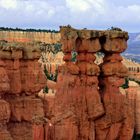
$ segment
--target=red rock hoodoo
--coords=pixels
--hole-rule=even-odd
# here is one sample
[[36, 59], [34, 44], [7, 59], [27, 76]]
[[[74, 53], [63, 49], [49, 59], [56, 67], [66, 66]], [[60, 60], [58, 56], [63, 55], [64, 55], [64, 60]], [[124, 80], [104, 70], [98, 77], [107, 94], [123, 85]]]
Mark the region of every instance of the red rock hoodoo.
[[[113, 30], [102, 31], [92, 30], [77, 30], [70, 27], [61, 27], [60, 31], [63, 50], [65, 63], [61, 66], [59, 66], [58, 71], [57, 83], [51, 82], [49, 84], [42, 71], [41, 66], [38, 61], [40, 54], [39, 46], [35, 43], [1, 43], [0, 50], [0, 97], [1, 97], [0, 101], [1, 105], [0, 109], [1, 113], [0, 118], [0, 140], [131, 140], [134, 129], [134, 105], [131, 105], [132, 99], [125, 96], [119, 92], [119, 87], [124, 83], [124, 79], [127, 75], [127, 69], [122, 63], [122, 58], [120, 55], [127, 47], [128, 32]], [[45, 102], [34, 95], [46, 86], [47, 83], [58, 90], [54, 96], [44, 95]], [[95, 53], [100, 52], [104, 53], [103, 63], [98, 66], [95, 62]]]
[[39, 117], [44, 117], [43, 102], [39, 99], [35, 97], [35, 94], [39, 92], [41, 90], [40, 89], [44, 88], [47, 82], [47, 81], [39, 63], [38, 64], [38, 60], [40, 56], [40, 51], [36, 44], [30, 43], [12, 43], [14, 44], [8, 43], [3, 43], [0, 47], [0, 73], [1, 78], [0, 79], [0, 95], [2, 99], [0, 101], [1, 105], [0, 110], [1, 110], [0, 121], [0, 139], [3, 140], [29, 140], [33, 139], [33, 128], [34, 130], [33, 123], [34, 125], [33, 120], [36, 116]]
[[[52, 135], [54, 140], [116, 140], [131, 140], [133, 135], [134, 125], [134, 116], [133, 107], [129, 105], [129, 100], [125, 96], [120, 93], [119, 88], [124, 82], [124, 79], [127, 75], [127, 68], [121, 63], [122, 59], [120, 53], [124, 51], [127, 47], [128, 33], [121, 31], [116, 31], [112, 30], [108, 31], [84, 30], [77, 30], [70, 27], [62, 27], [60, 31], [61, 35], [61, 41], [63, 46], [64, 58], [65, 64], [59, 68], [58, 80], [57, 85], [57, 91], [55, 97], [54, 107], [53, 112], [54, 114], [51, 120], [52, 125], [50, 127], [54, 130]], [[95, 53], [100, 51], [105, 54], [103, 63], [99, 67], [94, 63], [95, 59]], [[74, 62], [72, 62], [72, 52], [76, 52], [77, 54]]]

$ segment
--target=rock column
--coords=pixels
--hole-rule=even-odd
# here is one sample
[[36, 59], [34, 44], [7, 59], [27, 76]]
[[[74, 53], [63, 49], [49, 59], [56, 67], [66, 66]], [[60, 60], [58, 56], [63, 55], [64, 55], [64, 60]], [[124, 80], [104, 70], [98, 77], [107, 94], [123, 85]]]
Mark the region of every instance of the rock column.
[[[8, 123], [10, 118], [10, 114], [11, 112], [9, 103], [2, 99], [3, 96], [10, 91], [10, 81], [8, 77], [7, 73], [5, 69], [6, 66], [3, 59], [4, 54], [2, 55], [0, 55], [0, 139], [3, 140], [13, 140], [8, 130], [7, 129], [7, 123]], [[2, 54], [2, 52], [0, 49], [0, 54]]]
[[1, 46], [0, 51], [0, 94], [2, 98], [0, 101], [1, 105], [0, 110], [0, 137], [1, 140], [40, 140], [44, 140], [44, 128], [43, 126], [44, 122], [44, 118], [43, 101], [38, 98], [34, 95], [39, 92], [43, 88], [47, 85], [47, 80], [41, 68], [41, 64], [38, 63], [38, 58], [39, 60], [40, 54], [39, 48], [36, 44], [28, 43], [16, 43], [12, 44], [10, 43], [6, 43]]
[[115, 31], [111, 31], [105, 36], [104, 37], [104, 42], [102, 42], [102, 49], [105, 55], [103, 63], [101, 66], [100, 82], [100, 86], [101, 94], [104, 106], [106, 111], [105, 115], [100, 118], [96, 121], [96, 140], [131, 140], [133, 135], [134, 125], [134, 115], [132, 109], [132, 108], [129, 104], [128, 100], [120, 93], [119, 88], [120, 86], [124, 84], [124, 79], [127, 75], [127, 68], [121, 63], [122, 59], [121, 55], [119, 54], [125, 50], [127, 46], [126, 42], [127, 38], [123, 32]]
[[[95, 140], [94, 125], [94, 120], [104, 114], [104, 109], [100, 99], [98, 88], [98, 77], [100, 70], [98, 66], [94, 62], [95, 58], [94, 54], [101, 49], [100, 44], [95, 32], [82, 30], [77, 30], [63, 27], [61, 30], [61, 35], [63, 47], [65, 65], [60, 68], [59, 69], [57, 91], [55, 99], [54, 116], [52, 119], [54, 130], [54, 139], [61, 140], [65, 140], [63, 139], [70, 140]], [[74, 61], [72, 56], [72, 52], [78, 53]]]

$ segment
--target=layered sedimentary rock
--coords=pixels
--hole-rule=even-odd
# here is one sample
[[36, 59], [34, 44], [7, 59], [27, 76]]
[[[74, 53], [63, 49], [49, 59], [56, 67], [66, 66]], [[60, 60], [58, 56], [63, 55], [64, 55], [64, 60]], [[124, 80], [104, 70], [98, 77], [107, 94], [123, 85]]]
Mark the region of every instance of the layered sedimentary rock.
[[[39, 92], [40, 90], [46, 86], [47, 82], [47, 80], [41, 68], [41, 64], [37, 63], [40, 56], [40, 50], [38, 45], [34, 43], [16, 43], [10, 44], [12, 43], [1, 42], [0, 51], [0, 87], [0, 95], [2, 99], [0, 101], [1, 106], [0, 108], [1, 112], [0, 123], [1, 128], [0, 131], [0, 139], [3, 140], [33, 140], [34, 138], [34, 124], [40, 120], [44, 117], [43, 102], [39, 99], [35, 97], [35, 94]], [[44, 121], [43, 120], [41, 124], [43, 128], [43, 125]]]
[[[134, 127], [134, 105], [131, 105], [132, 101], [132, 98], [127, 98], [119, 92], [119, 88], [124, 82], [124, 77], [127, 76], [127, 70], [121, 62], [123, 58], [119, 55], [127, 48], [126, 40], [128, 39], [128, 35], [126, 32], [113, 30], [102, 31], [92, 30], [77, 30], [70, 27], [62, 27], [60, 31], [61, 33], [61, 40], [63, 47], [64, 59], [65, 63], [58, 68], [58, 73], [57, 84], [46, 80], [45, 76], [42, 71], [41, 66], [38, 62], [40, 55], [39, 45], [35, 43], [10, 43], [2, 42], [0, 48], [0, 97], [1, 95], [0, 103], [2, 104], [0, 108], [1, 113], [0, 118], [0, 139], [3, 140], [117, 140], [131, 140], [132, 138]], [[40, 94], [38, 95], [47, 101], [41, 102], [43, 101], [34, 95], [47, 85], [58, 90], [55, 95], [51, 96]], [[102, 65], [98, 66], [95, 62], [95, 52], [101, 52], [105, 54]], [[139, 131], [139, 125], [137, 125], [137, 131]]]
[[46, 81], [44, 73], [43, 73], [41, 68], [41, 64], [38, 63], [38, 60], [40, 56], [40, 50], [38, 45], [30, 43], [28, 44], [21, 43], [13, 44], [7, 43], [5, 44], [0, 46], [1, 52], [0, 58], [4, 63], [5, 70], [8, 77], [9, 78], [10, 90], [9, 89], [10, 94], [20, 94], [24, 93], [27, 94], [31, 94], [39, 91], [44, 87], [44, 83], [46, 83]]
[[1, 95], [9, 91], [10, 89], [10, 81], [8, 77], [7, 73], [5, 69], [5, 65], [3, 61], [1, 59], [0, 62], [0, 78], [1, 76], [0, 83], [0, 95]]
[[123, 64], [128, 68], [129, 72], [128, 76], [130, 79], [134, 79], [134, 80], [139, 82], [140, 80], [140, 64], [131, 60], [130, 60], [123, 58]]
[[139, 134], [140, 136], [140, 117], [139, 119], [140, 113], [140, 89], [137, 89], [137, 90], [136, 94], [137, 92], [136, 97], [136, 111], [135, 109], [136, 115], [136, 120], [135, 118], [136, 124], [135, 126], [136, 130], [136, 134]]
[[125, 66], [121, 63], [122, 59], [120, 55], [120, 53], [124, 51], [127, 47], [127, 46], [126, 42], [127, 38], [120, 34], [114, 33], [112, 34], [110, 31], [110, 36], [106, 36], [106, 40], [105, 40], [101, 43], [104, 54], [105, 54], [103, 64], [101, 64], [100, 84], [101, 96], [104, 105], [105, 111], [105, 115], [95, 121], [96, 127], [96, 139], [99, 140], [113, 140], [117, 139], [124, 140], [131, 140], [133, 135], [134, 127], [134, 115], [133, 108], [134, 107], [129, 104], [129, 100], [124, 97], [119, 91], [119, 87], [124, 83], [124, 79], [127, 75], [127, 70]]
[[18, 31], [0, 31], [0, 40], [5, 40], [9, 42], [39, 42], [52, 43], [56, 43], [60, 42], [60, 33], [51, 33], [47, 32], [49, 33], [45, 32], [34, 32]]
[[63, 63], [64, 65], [63, 56], [64, 56], [63, 52], [59, 52], [56, 54], [51, 53], [53, 52], [46, 52], [43, 57], [46, 58], [45, 62], [43, 62], [40, 60], [43, 66], [45, 66], [48, 72], [52, 74], [55, 74], [58, 69], [58, 67], [62, 65]]
[[10, 112], [10, 107], [9, 103], [4, 100], [1, 99], [0, 102], [0, 106], [1, 104], [0, 109], [0, 139], [3, 140], [13, 140], [10, 133], [7, 129], [7, 123], [9, 122], [10, 116], [11, 110]]
[[27, 122], [9, 122], [8, 125], [8, 129], [12, 137], [12, 140], [33, 140], [33, 131], [32, 124]]
[[[126, 41], [128, 38], [127, 32], [117, 31], [106, 31], [84, 30], [77, 30], [70, 27], [62, 27], [60, 31], [61, 35], [61, 41], [63, 45], [64, 58], [65, 64], [59, 68], [58, 81], [62, 81], [57, 84], [57, 92], [55, 98], [53, 113], [54, 111], [54, 117], [51, 118], [51, 126], [47, 126], [55, 131], [52, 132], [53, 139], [62, 140], [66, 139], [69, 140], [111, 140], [119, 139], [122, 140], [131, 140], [132, 138], [134, 127], [134, 114], [128, 100], [119, 92], [119, 88], [124, 82], [124, 77], [127, 76], [127, 70], [121, 62], [122, 60], [120, 53], [124, 51], [127, 46]], [[94, 63], [95, 59], [95, 53], [100, 51], [105, 54], [103, 65], [102, 63], [100, 67]], [[77, 54], [75, 61], [72, 61], [72, 52], [76, 52]], [[50, 135], [49, 131], [47, 135]]]
[[129, 103], [131, 106], [132, 107], [133, 107], [131, 112], [135, 113], [134, 120], [135, 118], [135, 133], [138, 135], [140, 135], [140, 118], [139, 120], [140, 116], [139, 118], [140, 114], [140, 108], [139, 110], [140, 106], [140, 87], [138, 86], [132, 85], [134, 86], [132, 86], [125, 90], [126, 91], [124, 95], [129, 99]]
[[[124, 81], [123, 77], [126, 76], [127, 70], [128, 69], [122, 68], [121, 69], [118, 74], [118, 71], [116, 67], [115, 66], [116, 61], [117, 63], [117, 58], [115, 63], [115, 61], [111, 62], [115, 64], [111, 65], [113, 64], [110, 65], [110, 69], [104, 68], [107, 63], [111, 63], [109, 62], [111, 61], [107, 62], [105, 59], [103, 66], [102, 64], [102, 75], [100, 78], [101, 88], [101, 92], [102, 98], [106, 112], [106, 114], [96, 121], [96, 139], [99, 140], [111, 140], [115, 139], [126, 140], [132, 139], [134, 128], [134, 114], [133, 107], [130, 103], [129, 105], [129, 100], [125, 98], [122, 94], [120, 94], [119, 88], [124, 82]], [[106, 56], [104, 57], [109, 57], [107, 56]]]
[[[61, 41], [63, 45], [64, 58], [65, 64], [59, 67], [58, 81], [62, 81], [57, 83], [57, 92], [55, 96], [55, 100], [53, 109], [53, 114], [50, 120], [51, 125], [48, 125], [48, 129], [52, 129], [45, 135], [50, 135], [50, 133], [53, 137], [47, 139], [62, 140], [90, 140], [100, 139], [111, 140], [117, 138], [121, 135], [121, 130], [123, 131], [122, 125], [125, 119], [126, 104], [124, 96], [119, 93], [119, 88], [123, 83], [124, 81], [122, 77], [127, 75], [127, 70], [121, 63], [122, 59], [119, 54], [121, 52], [125, 50], [127, 46], [126, 41], [128, 37], [126, 32], [114, 31], [106, 31], [84, 30], [79, 30], [73, 29], [69, 27], [62, 27], [60, 31], [61, 35]], [[105, 57], [105, 63], [102, 67], [101, 72], [99, 67], [94, 63], [95, 59], [95, 53], [101, 51], [107, 53], [108, 57]], [[99, 85], [98, 77], [102, 72], [106, 77], [107, 82], [106, 85], [111, 85], [106, 89], [107, 94], [104, 93], [107, 97], [100, 95], [99, 88], [105, 87], [104, 77]], [[72, 52], [76, 52], [77, 54], [75, 61], [72, 61]], [[113, 103], [109, 103], [109, 98], [111, 94]], [[114, 89], [112, 88], [112, 84], [115, 85]], [[115, 90], [113, 94], [111, 90]], [[114, 115], [117, 111], [117, 116]], [[121, 70], [118, 68], [120, 66]], [[103, 100], [103, 103], [100, 101]]]

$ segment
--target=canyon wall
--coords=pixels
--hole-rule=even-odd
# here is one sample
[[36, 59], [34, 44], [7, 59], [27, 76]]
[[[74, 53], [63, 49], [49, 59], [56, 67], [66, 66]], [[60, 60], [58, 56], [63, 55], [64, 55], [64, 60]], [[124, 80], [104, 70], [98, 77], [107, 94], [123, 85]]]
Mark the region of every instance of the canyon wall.
[[[43, 117], [45, 116], [43, 108], [43, 103], [41, 99], [37, 98], [35, 94], [39, 92], [40, 90], [46, 86], [47, 82], [47, 80], [41, 68], [41, 64], [38, 63], [38, 59], [40, 58], [40, 50], [36, 44], [34, 43], [17, 43], [15, 44], [7, 43], [0, 46], [0, 97], [1, 97], [0, 101], [1, 105], [0, 110], [0, 140], [33, 140], [35, 136], [34, 130], [38, 128], [38, 126], [36, 127], [36, 123], [38, 124], [42, 124], [42, 125], [38, 125], [43, 129], [43, 123], [44, 123]], [[38, 140], [45, 140], [40, 138], [39, 138]]]
[[130, 76], [127, 76], [131, 79], [135, 79], [136, 81], [140, 81], [140, 64], [136, 62], [131, 61], [133, 60], [123, 59], [123, 64], [128, 68], [129, 74], [128, 75]]
[[43, 42], [53, 44], [51, 43], [56, 43], [60, 42], [60, 33], [40, 32], [34, 32], [18, 31], [0, 31], [0, 40], [5, 40], [11, 42]]
[[[54, 129], [50, 135], [49, 131], [46, 135], [53, 136], [47, 140], [110, 140], [131, 140], [133, 135], [134, 127], [134, 116], [133, 107], [129, 103], [129, 99], [125, 98], [125, 96], [120, 93], [119, 88], [124, 82], [124, 79], [127, 75], [127, 68], [121, 63], [122, 59], [120, 53], [124, 51], [127, 47], [127, 42], [128, 36], [127, 32], [110, 30], [106, 31], [86, 30], [77, 30], [70, 27], [62, 27], [60, 31], [61, 35], [61, 41], [63, 46], [64, 58], [65, 63], [59, 69], [56, 96], [55, 94], [54, 108], [52, 108], [53, 114], [50, 118], [51, 126], [48, 126], [48, 129]], [[101, 52], [105, 54], [105, 56], [102, 64], [99, 66], [94, 63], [95, 59], [95, 52]], [[78, 53], [74, 62], [72, 60], [72, 56], [71, 52], [76, 51]]]
[[[60, 31], [61, 35], [62, 50], [64, 55], [63, 59], [65, 63], [58, 67], [58, 72], [57, 83], [50, 83], [51, 86], [57, 90], [56, 94], [51, 96], [43, 94], [38, 95], [36, 94], [47, 85], [49, 84], [42, 70], [41, 65], [38, 61], [41, 55], [40, 47], [37, 42], [31, 43], [30, 40], [13, 43], [4, 42], [0, 43], [0, 101], [1, 105], [0, 110], [0, 140], [117, 140], [132, 140], [134, 129], [134, 109], [135, 105], [132, 101], [132, 98], [128, 98], [124, 95], [120, 93], [119, 88], [124, 82], [124, 78], [127, 77], [127, 68], [122, 63], [122, 58], [120, 55], [127, 47], [128, 32], [113, 30], [102, 31], [94, 30], [77, 30], [70, 27], [61, 27]], [[103, 61], [99, 66], [95, 62], [95, 53], [100, 52], [104, 53], [104, 57]], [[73, 61], [72, 51], [76, 54]], [[137, 125], [137, 130], [139, 133], [139, 125]], [[38, 97], [40, 97], [46, 100], [43, 100]]]

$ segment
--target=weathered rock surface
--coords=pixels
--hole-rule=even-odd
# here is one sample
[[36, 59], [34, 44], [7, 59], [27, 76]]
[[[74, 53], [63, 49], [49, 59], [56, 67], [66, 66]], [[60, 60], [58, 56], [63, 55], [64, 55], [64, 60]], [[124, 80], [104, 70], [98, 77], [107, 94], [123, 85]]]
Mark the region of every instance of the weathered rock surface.
[[14, 122], [10, 122], [8, 125], [8, 129], [13, 139], [14, 140], [33, 140], [33, 133], [32, 124], [31, 124], [27, 122], [20, 122], [22, 123]]
[[41, 42], [52, 43], [56, 43], [60, 41], [60, 33], [55, 33], [39, 32], [33, 32], [17, 31], [0, 31], [0, 40], [5, 40], [11, 42]]
[[[102, 92], [102, 96], [104, 105], [106, 112], [106, 114], [99, 119], [95, 121], [96, 127], [96, 132], [97, 140], [104, 140], [121, 139], [132, 139], [134, 126], [134, 118], [133, 120], [134, 115], [129, 104], [127, 99], [121, 94], [120, 93], [118, 87], [123, 84], [124, 80], [117, 77], [108, 77], [103, 79], [103, 83], [105, 87]], [[128, 122], [129, 119], [129, 124]]]
[[5, 125], [9, 122], [10, 116], [11, 110], [10, 112], [10, 107], [9, 103], [4, 100], [1, 99], [0, 102], [0, 139], [3, 140], [13, 140], [8, 130], [7, 129], [7, 125]]
[[1, 95], [9, 91], [10, 89], [10, 81], [8, 77], [7, 73], [5, 69], [5, 65], [3, 61], [1, 59], [0, 61], [0, 95]]
[[[89, 47], [89, 48], [86, 47], [86, 43], [81, 43], [84, 39], [81, 39], [77, 38], [77, 32], [72, 30], [67, 34], [69, 35], [64, 34], [65, 30], [61, 29], [63, 41], [63, 48], [64, 52], [67, 52], [66, 57], [64, 55], [64, 60], [66, 60], [65, 64], [59, 69], [58, 80], [62, 82], [57, 83], [57, 92], [55, 96], [54, 109], [53, 111], [54, 117], [51, 118], [51, 122], [53, 127], [54, 127], [54, 139], [62, 140], [63, 139], [74, 140], [78, 139], [83, 140], [81, 139], [89, 140], [87, 139], [93, 140], [95, 139], [94, 130], [95, 130], [93, 121], [99, 117], [104, 114], [104, 109], [100, 99], [100, 97], [98, 89], [98, 82], [97, 75], [99, 75], [100, 70], [98, 66], [92, 61], [95, 60], [95, 57], [92, 57], [96, 51], [96, 47], [95, 49]], [[80, 55], [76, 58], [79, 60], [75, 63], [71, 62], [71, 51], [73, 51], [73, 45], [76, 45], [75, 50], [76, 50], [78, 54], [80, 51]], [[98, 42], [92, 40], [88, 40], [89, 45], [97, 45], [99, 51], [100, 47], [99, 45], [98, 47], [99, 41], [97, 38]], [[84, 35], [85, 40], [86, 39], [87, 35], [86, 37]]]
[[10, 114], [11, 112], [9, 103], [4, 100], [0, 100], [0, 105], [1, 103], [0, 110], [0, 123], [6, 124], [9, 120], [10, 118]]
[[[1, 71], [5, 77], [4, 77], [1, 79], [7, 81], [7, 83], [4, 82], [0, 85], [4, 87], [0, 90], [7, 90], [3, 88], [7, 88], [8, 91], [8, 87], [10, 83], [10, 89], [9, 93], [12, 94], [19, 94], [23, 93], [30, 94], [41, 91], [39, 90], [43, 88], [44, 88], [46, 84], [46, 79], [42, 69], [41, 68], [41, 64], [38, 63], [38, 61], [40, 54], [39, 46], [35, 46], [36, 44], [29, 43], [29, 44], [20, 43], [12, 44], [9, 46], [10, 44], [7, 43], [2, 45], [1, 48], [1, 53], [8, 53], [9, 55], [9, 57], [8, 57], [4, 55], [0, 57], [5, 64], [6, 65], [0, 69], [3, 69]], [[7, 73], [7, 77], [5, 76]], [[1, 61], [1, 65], [2, 65], [2, 63]]]
[[[64, 56], [65, 64], [61, 68], [59, 72], [58, 79], [62, 83], [58, 83], [58, 87], [55, 99], [54, 116], [51, 120], [54, 126], [55, 133], [54, 135], [55, 139], [61, 140], [64, 139], [74, 140], [78, 139], [91, 140], [112, 140], [119, 139], [121, 140], [132, 139], [132, 137], [134, 126], [134, 121], [133, 119], [134, 115], [129, 104], [128, 100], [119, 92], [119, 88], [124, 82], [123, 77], [127, 75], [127, 70], [121, 63], [122, 59], [119, 54], [125, 50], [127, 46], [126, 41], [128, 37], [126, 32], [116, 31], [102, 31], [80, 30], [73, 29], [70, 27], [61, 27], [61, 36], [64, 54], [66, 52], [66, 56]], [[86, 60], [85, 54], [94, 53], [100, 50], [102, 50], [105, 54], [104, 62], [101, 66], [101, 75], [100, 72], [100, 68], [93, 62], [94, 58], [90, 57]], [[71, 54], [72, 50], [77, 51], [78, 55], [75, 62], [71, 62]], [[101, 92], [101, 97], [99, 93], [98, 82], [97, 76], [100, 74], [100, 79], [99, 84]], [[72, 134], [70, 130], [75, 130]]]
[[[34, 95], [47, 85], [47, 80], [43, 71], [41, 68], [41, 64], [37, 63], [40, 56], [40, 50], [38, 45], [34, 43], [15, 43], [11, 44], [6, 42], [0, 45], [0, 95], [2, 99], [0, 101], [1, 106], [0, 107], [0, 139], [3, 140], [33, 140], [35, 136], [34, 135], [34, 130], [36, 133], [36, 129], [34, 129], [33, 124], [39, 121], [41, 117], [43, 121], [44, 115], [44, 108], [42, 100], [38, 99]], [[33, 120], [35, 119], [34, 118], [40, 118], [38, 119]]]
[[[127, 70], [121, 63], [122, 59], [120, 55], [127, 47], [126, 41], [128, 38], [128, 33], [121, 31], [109, 30], [105, 31], [87, 30], [77, 30], [70, 27], [61, 27], [61, 41], [63, 46], [64, 58], [65, 64], [58, 68], [58, 75], [57, 84], [52, 82], [47, 81], [41, 69], [41, 65], [37, 62], [40, 56], [39, 44], [33, 43], [10, 43], [4, 42], [0, 43], [0, 95], [2, 99], [0, 99], [1, 106], [0, 109], [0, 139], [5, 140], [117, 140], [131, 140], [134, 129], [134, 105], [131, 105], [133, 99], [130, 97], [128, 98], [119, 92], [119, 88], [124, 82], [124, 78], [127, 74]], [[39, 94], [39, 97], [44, 98], [44, 102], [34, 95], [47, 85], [58, 90], [54, 96], [52, 96]], [[95, 53], [100, 51], [106, 54], [102, 63], [99, 67], [95, 62]], [[77, 56], [75, 57], [75, 61], [72, 61], [72, 52], [77, 51]], [[137, 131], [139, 131], [139, 125], [137, 125]]]
[[8, 99], [9, 104], [10, 102], [11, 112], [11, 118], [9, 118], [13, 121], [18, 122], [25, 121], [32, 122], [32, 119], [36, 116], [40, 117], [44, 117], [43, 102], [41, 100], [34, 97], [30, 97], [26, 96], [28, 97], [17, 97], [12, 99]]
[[0, 139], [3, 140], [14, 140], [11, 135], [10, 132], [5, 129], [1, 129], [3, 130], [0, 130]]
[[124, 79], [123, 77], [127, 76], [127, 69], [123, 66], [121, 62], [122, 60], [119, 54], [113, 54], [113, 50], [112, 52], [111, 50], [109, 54], [105, 52], [104, 62], [101, 66], [101, 73], [100, 82], [102, 89], [101, 87], [102, 100], [106, 111], [105, 115], [95, 121], [96, 127], [96, 139], [99, 140], [116, 140], [114, 139], [123, 140], [131, 140], [133, 136], [134, 128], [134, 116], [133, 107], [131, 106], [131, 102], [129, 102], [129, 99], [125, 97], [120, 93], [119, 88], [124, 83]]
[[77, 30], [70, 27], [62, 27], [61, 30], [61, 41], [63, 45], [63, 52], [70, 52], [73, 50], [80, 52], [92, 52], [90, 53], [96, 52], [102, 50], [109, 52], [114, 52], [120, 53], [124, 51], [127, 47], [127, 45], [126, 40], [128, 39], [128, 35], [127, 32], [121, 31], [108, 30], [106, 31], [88, 30], [82, 29], [84, 30]]
[[135, 114], [134, 118], [133, 118], [135, 121], [135, 132], [136, 134], [140, 134], [140, 118], [139, 120], [140, 112], [140, 108], [139, 110], [140, 106], [140, 90], [139, 92], [140, 88], [139, 87], [131, 86], [133, 87], [128, 87], [130, 88], [126, 89], [126, 93], [125, 94], [126, 98], [130, 99], [129, 100], [129, 104], [131, 107], [131, 109], [129, 113], [129, 115], [131, 111], [133, 114]]
[[[33, 125], [33, 140], [45, 140], [45, 130], [42, 124], [38, 125]], [[46, 140], [47, 140], [47, 139], [46, 138]]]

